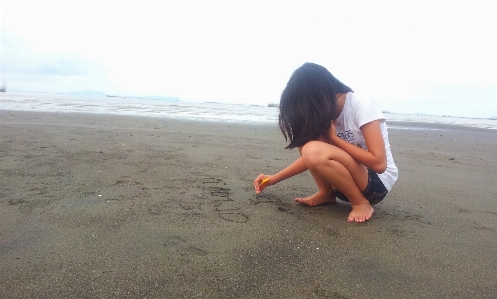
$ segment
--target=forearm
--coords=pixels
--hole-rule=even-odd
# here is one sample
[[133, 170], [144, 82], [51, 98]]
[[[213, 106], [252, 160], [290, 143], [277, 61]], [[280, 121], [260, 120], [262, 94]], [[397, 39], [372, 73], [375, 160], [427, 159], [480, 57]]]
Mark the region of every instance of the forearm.
[[272, 184], [274, 184], [306, 171], [308, 168], [301, 156], [294, 162], [290, 165], [273, 176], [271, 178]]
[[361, 148], [338, 137], [333, 139], [333, 144], [338, 147], [345, 151], [357, 161], [368, 168], [378, 173], [384, 172], [386, 165], [386, 158], [382, 155], [375, 156], [373, 153], [365, 149]]

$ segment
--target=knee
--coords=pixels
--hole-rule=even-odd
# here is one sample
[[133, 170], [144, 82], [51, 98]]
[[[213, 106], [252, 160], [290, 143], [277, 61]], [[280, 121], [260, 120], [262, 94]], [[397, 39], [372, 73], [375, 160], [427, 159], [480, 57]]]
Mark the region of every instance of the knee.
[[319, 141], [310, 141], [303, 146], [301, 150], [301, 155], [309, 169], [314, 169], [328, 159], [325, 154], [325, 152]]

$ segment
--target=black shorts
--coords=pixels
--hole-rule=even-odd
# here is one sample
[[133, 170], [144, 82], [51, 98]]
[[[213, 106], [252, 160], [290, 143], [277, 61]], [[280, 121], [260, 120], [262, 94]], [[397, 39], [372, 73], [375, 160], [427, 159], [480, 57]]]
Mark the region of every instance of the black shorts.
[[[382, 201], [385, 196], [387, 195], [388, 191], [376, 173], [368, 168], [368, 183], [366, 189], [362, 192], [364, 196], [370, 203], [372, 205], [376, 204]], [[337, 190], [332, 191], [336, 197], [344, 201], [349, 202], [348, 198], [341, 192]]]

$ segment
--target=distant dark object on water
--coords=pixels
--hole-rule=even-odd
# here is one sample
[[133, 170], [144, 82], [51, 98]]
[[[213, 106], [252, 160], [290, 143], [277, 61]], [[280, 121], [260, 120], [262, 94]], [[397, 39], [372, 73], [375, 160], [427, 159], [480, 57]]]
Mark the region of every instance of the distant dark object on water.
[[279, 107], [279, 104], [275, 103], [268, 103], [268, 107]]
[[0, 92], [6, 92], [6, 88], [7, 86], [5, 81], [4, 81], [0, 89]]

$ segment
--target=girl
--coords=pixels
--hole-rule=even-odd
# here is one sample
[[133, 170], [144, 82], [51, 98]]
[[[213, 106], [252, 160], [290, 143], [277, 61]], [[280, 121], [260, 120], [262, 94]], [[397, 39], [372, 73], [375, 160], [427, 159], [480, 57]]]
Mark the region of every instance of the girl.
[[280, 102], [279, 126], [288, 144], [287, 149], [298, 148], [301, 157], [286, 168], [274, 175], [260, 174], [253, 182], [257, 195], [267, 187], [303, 172], [309, 170], [317, 185], [319, 191], [306, 198], [295, 198], [296, 202], [311, 206], [329, 203], [336, 203], [336, 197], [351, 203], [352, 210], [346, 221], [353, 222], [364, 222], [371, 218], [374, 211], [372, 206], [383, 199], [396, 181], [398, 174], [390, 149], [385, 119], [382, 112], [373, 100], [365, 98], [358, 98], [349, 87], [340, 82], [325, 67], [312, 63], [305, 63], [293, 73], [282, 94]]

